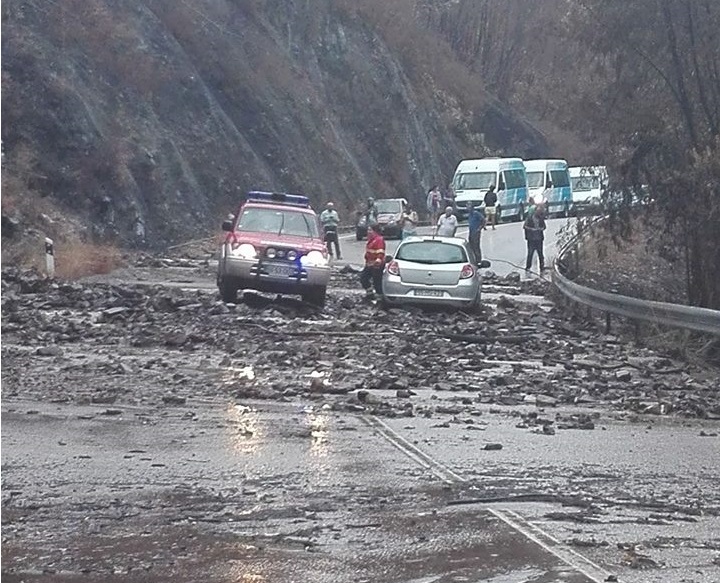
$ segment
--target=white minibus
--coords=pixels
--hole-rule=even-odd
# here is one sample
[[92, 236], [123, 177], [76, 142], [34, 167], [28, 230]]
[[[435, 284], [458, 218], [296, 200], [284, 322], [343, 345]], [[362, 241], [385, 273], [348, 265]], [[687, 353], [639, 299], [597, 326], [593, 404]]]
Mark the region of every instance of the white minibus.
[[533, 159], [524, 161], [527, 176], [529, 197], [535, 204], [544, 204], [548, 215], [557, 214], [568, 216], [572, 205], [572, 193], [567, 161], [560, 159]]
[[601, 207], [603, 194], [607, 186], [608, 178], [607, 170], [605, 166], [577, 166], [569, 168], [572, 190], [572, 210], [574, 214], [593, 212], [598, 212]]
[[474, 206], [482, 205], [486, 193], [491, 185], [495, 186], [497, 197], [496, 211], [498, 220], [511, 217], [522, 220], [525, 216], [528, 194], [525, 169], [521, 158], [484, 158], [463, 160], [459, 163], [454, 174], [452, 184], [455, 194], [456, 211], [459, 219], [463, 220], [467, 219], [470, 209]]

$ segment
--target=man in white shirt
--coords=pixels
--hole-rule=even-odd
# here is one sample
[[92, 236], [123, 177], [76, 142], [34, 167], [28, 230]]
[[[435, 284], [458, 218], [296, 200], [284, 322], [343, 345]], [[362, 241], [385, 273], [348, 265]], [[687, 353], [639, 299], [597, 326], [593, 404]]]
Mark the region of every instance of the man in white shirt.
[[438, 236], [449, 237], [454, 237], [458, 224], [457, 218], [453, 213], [453, 206], [447, 206], [443, 215], [439, 219], [437, 225], [437, 230], [436, 232]]

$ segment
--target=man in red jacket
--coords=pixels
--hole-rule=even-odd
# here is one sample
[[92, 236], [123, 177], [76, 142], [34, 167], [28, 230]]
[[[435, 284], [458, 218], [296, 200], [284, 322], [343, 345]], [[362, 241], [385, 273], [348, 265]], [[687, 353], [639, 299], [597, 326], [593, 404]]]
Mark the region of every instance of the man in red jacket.
[[375, 293], [382, 294], [382, 278], [385, 262], [386, 249], [384, 239], [380, 234], [378, 225], [368, 225], [368, 232], [365, 255], [365, 266], [360, 275], [360, 281], [366, 293], [367, 298], [372, 299], [375, 297]]

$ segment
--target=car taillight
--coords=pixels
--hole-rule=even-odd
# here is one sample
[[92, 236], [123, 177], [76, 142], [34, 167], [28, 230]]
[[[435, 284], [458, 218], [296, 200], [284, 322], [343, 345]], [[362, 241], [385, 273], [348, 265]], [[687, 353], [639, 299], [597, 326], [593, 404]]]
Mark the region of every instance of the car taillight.
[[392, 260], [387, 266], [387, 270], [389, 274], [397, 276], [400, 274], [399, 265], [396, 261]]
[[475, 270], [471, 264], [465, 264], [462, 269], [460, 277], [461, 279], [465, 279], [473, 277], [475, 274]]

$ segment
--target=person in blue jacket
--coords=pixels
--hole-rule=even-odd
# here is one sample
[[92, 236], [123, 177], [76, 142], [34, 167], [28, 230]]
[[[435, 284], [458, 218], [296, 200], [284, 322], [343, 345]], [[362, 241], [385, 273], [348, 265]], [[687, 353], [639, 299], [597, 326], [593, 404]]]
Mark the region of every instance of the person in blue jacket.
[[471, 249], [475, 256], [476, 264], [479, 264], [482, 259], [482, 255], [480, 243], [482, 230], [485, 228], [487, 221], [483, 208], [479, 206], [474, 206], [468, 216], [468, 224], [469, 230], [468, 241]]

